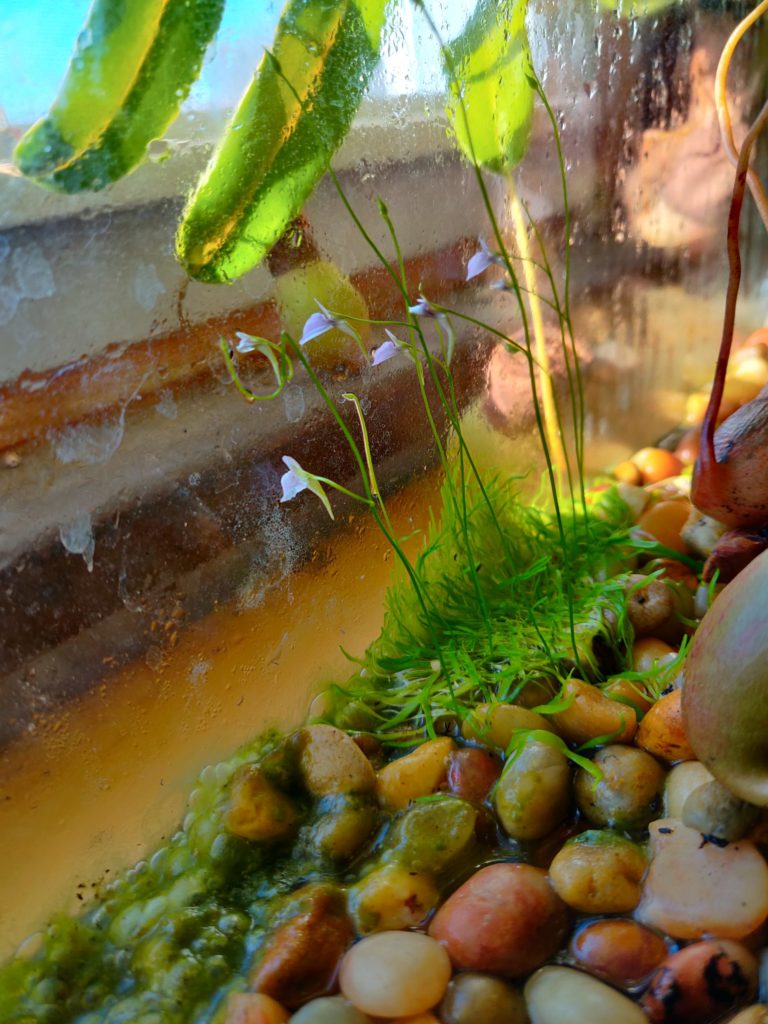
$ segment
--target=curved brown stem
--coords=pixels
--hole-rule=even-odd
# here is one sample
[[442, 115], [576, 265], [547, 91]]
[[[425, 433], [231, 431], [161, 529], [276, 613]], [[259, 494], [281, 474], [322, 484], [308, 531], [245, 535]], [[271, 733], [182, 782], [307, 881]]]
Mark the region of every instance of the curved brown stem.
[[[755, 9], [738, 24], [724, 46], [716, 71], [714, 97], [720, 128], [723, 147], [728, 158], [736, 168], [739, 156], [734, 138], [732, 121], [727, 99], [727, 78], [732, 58], [739, 43], [751, 26], [768, 11], [768, 0], [762, 0]], [[768, 230], [768, 198], [756, 173], [750, 169], [747, 173], [747, 182], [766, 230]]]
[[711, 493], [715, 491], [722, 476], [722, 467], [716, 461], [714, 446], [714, 434], [723, 394], [732, 343], [736, 308], [741, 277], [741, 262], [739, 240], [740, 223], [752, 147], [768, 121], [768, 102], [767, 100], [743, 141], [739, 156], [727, 226], [727, 248], [729, 264], [729, 276], [724, 315], [723, 331], [712, 390], [702, 426], [702, 436], [697, 468], [697, 488]]

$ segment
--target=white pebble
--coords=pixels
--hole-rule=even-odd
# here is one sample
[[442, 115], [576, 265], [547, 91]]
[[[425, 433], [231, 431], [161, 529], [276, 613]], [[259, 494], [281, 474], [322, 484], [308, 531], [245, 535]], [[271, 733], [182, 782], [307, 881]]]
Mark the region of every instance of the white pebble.
[[700, 786], [712, 780], [713, 776], [700, 761], [686, 761], [678, 764], [670, 771], [665, 781], [664, 794], [664, 817], [682, 819], [682, 810], [689, 795]]
[[668, 818], [650, 824], [651, 865], [643, 885], [642, 899], [635, 916], [642, 922], [681, 939], [699, 939], [711, 933], [721, 938], [741, 939], [759, 927], [768, 915], [768, 864], [753, 843], [745, 840], [730, 843], [723, 848], [706, 841], [699, 832], [686, 827], [678, 819]]
[[370, 1018], [341, 997], [321, 997], [306, 1004], [291, 1017], [291, 1024], [371, 1024]]
[[342, 962], [340, 974], [340, 985], [343, 995], [358, 1009], [373, 1016], [396, 1018], [415, 1016], [432, 1008], [442, 999], [451, 976], [451, 965], [447, 953], [437, 941], [421, 933], [398, 931], [380, 932], [365, 938], [351, 948]]
[[614, 989], [589, 975], [573, 969], [561, 967], [544, 967], [536, 972], [527, 983], [524, 990], [531, 1024], [648, 1024], [646, 1016], [638, 1005]]

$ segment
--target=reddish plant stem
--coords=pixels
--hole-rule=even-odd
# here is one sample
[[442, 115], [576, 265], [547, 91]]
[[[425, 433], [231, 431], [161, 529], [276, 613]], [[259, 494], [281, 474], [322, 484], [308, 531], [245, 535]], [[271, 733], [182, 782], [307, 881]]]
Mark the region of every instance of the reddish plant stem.
[[702, 425], [702, 439], [697, 465], [698, 487], [711, 493], [716, 490], [721, 468], [715, 458], [714, 439], [715, 429], [722, 399], [732, 344], [736, 309], [741, 277], [741, 263], [739, 239], [740, 224], [752, 146], [768, 121], [768, 102], [767, 100], [746, 136], [739, 154], [727, 228], [727, 249], [729, 264], [729, 276], [724, 315], [723, 331], [710, 398]]

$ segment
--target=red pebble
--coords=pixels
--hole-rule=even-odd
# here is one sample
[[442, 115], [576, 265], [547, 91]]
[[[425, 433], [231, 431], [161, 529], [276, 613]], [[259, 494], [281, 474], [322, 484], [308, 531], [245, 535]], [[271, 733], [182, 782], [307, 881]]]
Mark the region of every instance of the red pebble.
[[457, 751], [452, 755], [448, 770], [447, 780], [450, 791], [462, 798], [474, 803], [482, 803], [486, 798], [498, 779], [501, 771], [501, 763], [488, 752], [475, 748], [467, 747]]
[[755, 995], [757, 980], [757, 964], [754, 956], [741, 944], [730, 941], [702, 941], [691, 944], [671, 956], [658, 968], [641, 1000], [641, 1005], [652, 1024], [709, 1024], [721, 1018], [726, 1012], [750, 1002]]
[[496, 863], [485, 867], [472, 876], [440, 907], [429, 928], [429, 934], [445, 947], [456, 969], [495, 973], [518, 977], [529, 974], [549, 959], [560, 947], [566, 933], [568, 922], [568, 908], [552, 889], [546, 871], [526, 864]]

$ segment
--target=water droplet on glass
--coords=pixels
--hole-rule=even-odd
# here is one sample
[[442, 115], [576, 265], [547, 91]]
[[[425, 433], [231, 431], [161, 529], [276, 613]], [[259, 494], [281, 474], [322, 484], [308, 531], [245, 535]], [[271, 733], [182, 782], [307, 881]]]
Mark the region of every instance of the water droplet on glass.
[[6, 286], [0, 286], [0, 326], [6, 325], [12, 321], [16, 313], [19, 299], [19, 293], [15, 290]]
[[56, 288], [53, 272], [49, 263], [40, 246], [33, 244], [26, 246], [21, 246], [14, 249], [11, 258], [11, 262], [16, 280], [20, 298], [42, 299], [53, 296], [56, 292]]
[[148, 312], [154, 308], [158, 299], [167, 290], [161, 282], [154, 264], [139, 263], [135, 275], [133, 289], [136, 300], [143, 309]]
[[120, 445], [124, 434], [124, 423], [125, 409], [116, 421], [99, 424], [83, 424], [67, 427], [51, 435], [51, 443], [56, 457], [64, 464], [79, 462], [89, 464], [98, 464], [108, 461]]
[[302, 389], [297, 385], [293, 384], [285, 388], [283, 392], [283, 401], [286, 418], [289, 422], [294, 423], [300, 421], [304, 414], [305, 410], [305, 399]]
[[169, 141], [162, 139], [155, 139], [150, 142], [147, 152], [150, 160], [156, 163], [162, 163], [169, 159], [172, 155], [173, 151]]
[[90, 513], [82, 512], [77, 515], [75, 519], [59, 527], [59, 533], [62, 545], [69, 553], [82, 555], [89, 572], [93, 572], [93, 563], [95, 548], [95, 541], [93, 535]]

